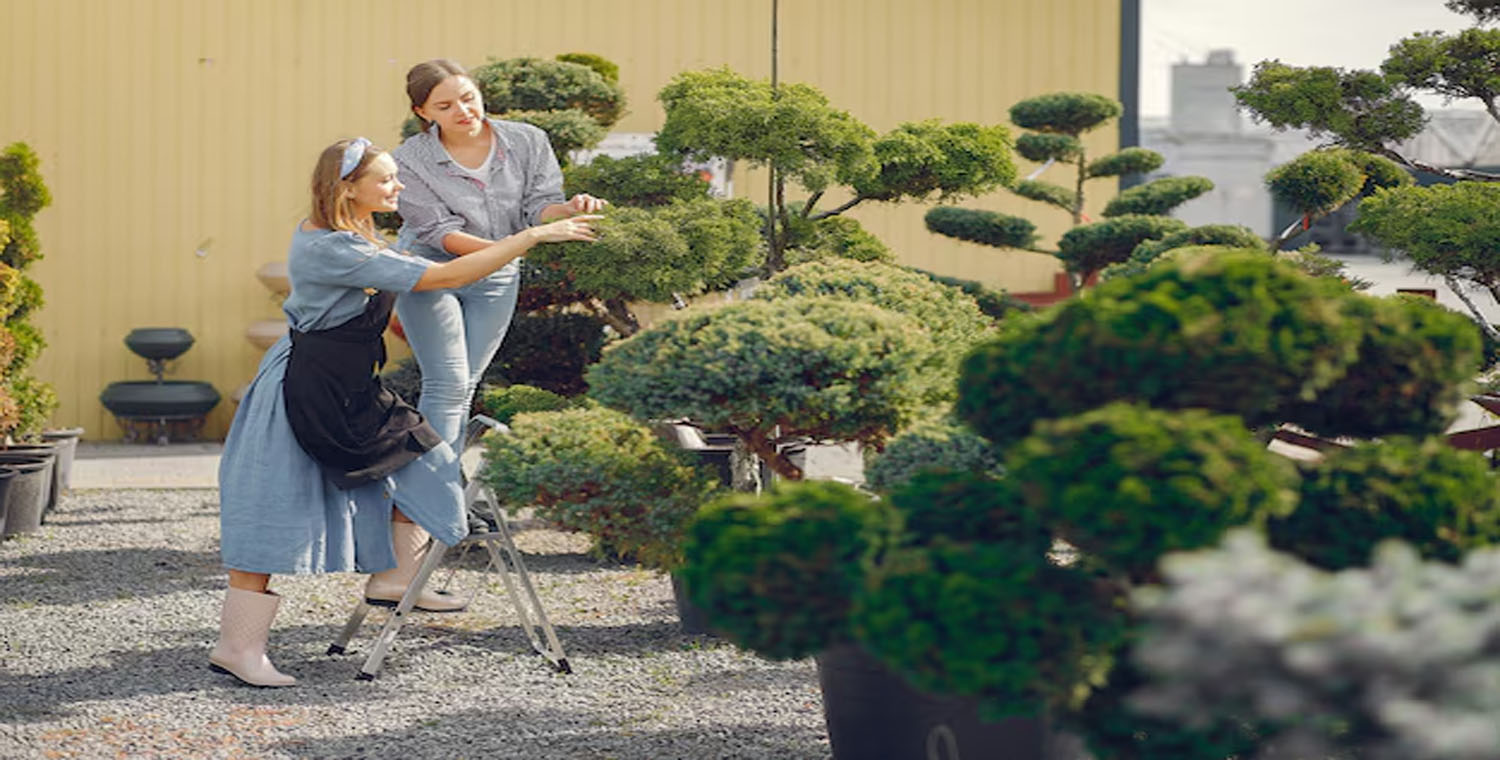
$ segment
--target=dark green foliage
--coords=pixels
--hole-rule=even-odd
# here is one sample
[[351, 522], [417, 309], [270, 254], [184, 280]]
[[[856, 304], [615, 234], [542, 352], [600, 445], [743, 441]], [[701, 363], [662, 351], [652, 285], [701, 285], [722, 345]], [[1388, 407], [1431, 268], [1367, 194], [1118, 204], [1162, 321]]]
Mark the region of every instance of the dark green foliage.
[[1286, 163], [1271, 170], [1266, 176], [1267, 185], [1274, 197], [1300, 214], [1318, 216], [1329, 214], [1354, 198], [1365, 185], [1365, 175], [1358, 166], [1345, 158], [1343, 152], [1325, 151], [1309, 151]]
[[1120, 633], [1117, 622], [1105, 613], [1088, 578], [1075, 571], [1051, 565], [1040, 550], [1008, 543], [958, 544], [940, 540], [924, 547], [891, 550], [871, 575], [856, 599], [851, 615], [858, 640], [872, 653], [918, 688], [927, 692], [979, 696], [989, 717], [1038, 714], [1050, 705], [1066, 704], [1108, 667], [1096, 654], [1112, 649]]
[[708, 197], [709, 183], [698, 175], [683, 170], [680, 159], [659, 154], [643, 154], [618, 159], [607, 156], [596, 156], [589, 164], [571, 166], [564, 170], [564, 193], [568, 196], [584, 193], [609, 200], [613, 205], [630, 206], [662, 206], [674, 200], [689, 201]]
[[679, 201], [651, 209], [620, 207], [606, 210], [606, 218], [599, 222], [600, 239], [593, 243], [569, 243], [538, 246], [527, 257], [538, 268], [558, 263], [568, 274], [571, 287], [603, 299], [616, 298], [671, 303], [675, 294], [694, 295], [720, 284], [738, 279], [756, 260], [761, 248], [760, 220], [748, 200], [722, 201], [705, 198], [692, 202]]
[[769, 279], [752, 297], [764, 300], [804, 296], [836, 299], [870, 304], [910, 316], [929, 332], [940, 350], [953, 354], [955, 364], [958, 356], [987, 334], [991, 324], [972, 299], [961, 291], [935, 282], [920, 273], [890, 264], [842, 261], [838, 262], [813, 262], [792, 267]]
[[493, 113], [581, 111], [602, 129], [614, 125], [624, 113], [625, 98], [623, 89], [587, 65], [561, 61], [522, 57], [504, 60], [492, 59], [470, 71], [481, 93], [487, 111]]
[[1123, 110], [1120, 103], [1105, 96], [1089, 93], [1052, 93], [1027, 99], [1014, 104], [1010, 110], [1011, 121], [1020, 127], [1046, 133], [1056, 133], [1076, 136], [1120, 116]]
[[1167, 552], [1213, 545], [1232, 526], [1261, 524], [1266, 517], [1288, 513], [1294, 505], [1295, 474], [1289, 461], [1267, 451], [1238, 418], [1194, 409], [1167, 411], [1117, 401], [1081, 415], [1038, 422], [1031, 435], [1006, 452], [1007, 478], [1013, 479], [1026, 505], [1069, 542], [1115, 571], [1135, 577], [1149, 577], [1158, 557]]
[[825, 481], [781, 483], [766, 495], [730, 494], [704, 505], [689, 526], [680, 578], [691, 599], [703, 609], [714, 628], [738, 645], [774, 659], [797, 659], [850, 639], [848, 613], [851, 601], [865, 574], [865, 568], [890, 531], [891, 516], [881, 504], [847, 486]]
[[1500, 260], [1494, 254], [1500, 247], [1500, 183], [1459, 182], [1455, 184], [1397, 188], [1380, 191], [1361, 202], [1358, 218], [1348, 229], [1368, 236], [1386, 246], [1402, 251], [1422, 270], [1442, 276], [1455, 276], [1485, 284], [1500, 282]]
[[1480, 329], [1472, 320], [1420, 296], [1397, 296], [1388, 298], [1352, 298], [1347, 313], [1361, 325], [1363, 334], [1359, 342], [1358, 357], [1337, 382], [1321, 391], [1311, 401], [1293, 403], [1288, 410], [1288, 419], [1321, 435], [1365, 438], [1392, 435], [1435, 435], [1446, 429], [1456, 416], [1481, 357]]
[[1016, 195], [1055, 206], [1071, 212], [1077, 201], [1077, 192], [1059, 185], [1039, 180], [1021, 180], [1011, 189]]
[[1107, 204], [1102, 213], [1104, 217], [1116, 217], [1128, 214], [1147, 215], [1165, 215], [1183, 203], [1212, 190], [1215, 185], [1207, 178], [1194, 176], [1160, 178], [1125, 190]]
[[958, 421], [945, 417], [920, 422], [896, 435], [881, 452], [869, 456], [865, 469], [866, 487], [883, 494], [905, 484], [921, 472], [934, 470], [946, 472], [973, 473], [992, 473], [997, 470], [998, 454], [989, 442]]
[[598, 360], [607, 338], [602, 320], [591, 314], [568, 312], [545, 312], [516, 315], [497, 354], [484, 374], [484, 382], [495, 384], [528, 384], [565, 396], [576, 396], [588, 390], [583, 376], [587, 367]]
[[[783, 176], [795, 180], [811, 192], [819, 192], [833, 183], [851, 184], [874, 173], [873, 131], [843, 111], [833, 108], [821, 92], [803, 84], [782, 84], [774, 97], [768, 81], [747, 79], [725, 68], [681, 73], [660, 91], [659, 98], [665, 110], [666, 119], [656, 138], [657, 149], [664, 154], [682, 154], [699, 160], [718, 156], [773, 167]], [[781, 127], [790, 124], [798, 125], [795, 130]]]
[[1170, 234], [1162, 238], [1143, 242], [1131, 252], [1130, 262], [1147, 263], [1155, 260], [1168, 251], [1189, 246], [1212, 245], [1246, 249], [1265, 248], [1265, 242], [1249, 228], [1238, 225], [1216, 224], [1195, 227]]
[[1258, 727], [1239, 720], [1216, 719], [1212, 725], [1188, 726], [1182, 721], [1149, 716], [1131, 709], [1131, 695], [1148, 683], [1148, 677], [1128, 658], [1128, 645], [1120, 647], [1106, 686], [1092, 692], [1081, 708], [1063, 715], [1062, 726], [1084, 738], [1096, 760], [1164, 760], [1168, 758], [1199, 760], [1217, 760], [1254, 757], [1262, 739]]
[[1002, 322], [1000, 339], [978, 347], [964, 363], [960, 376], [959, 415], [992, 441], [1004, 446], [1029, 432], [1034, 421], [1076, 414], [1113, 400], [1131, 400], [1165, 408], [1203, 408], [1241, 416], [1251, 427], [1284, 422], [1289, 403], [1324, 389], [1337, 380], [1356, 358], [1361, 326], [1346, 315], [1349, 289], [1332, 280], [1311, 278], [1259, 251], [1231, 252], [1162, 261], [1141, 274], [1102, 282], [1088, 298], [1065, 302], [1037, 318]]
[[584, 65], [593, 70], [611, 84], [618, 84], [619, 78], [619, 69], [618, 65], [607, 59], [596, 54], [577, 52], [579, 53], [566, 53], [555, 56], [555, 60], [564, 62]]
[[575, 109], [553, 111], [535, 110], [522, 110], [508, 111], [498, 116], [503, 119], [532, 125], [544, 131], [547, 135], [551, 148], [561, 163], [567, 164], [568, 155], [573, 151], [595, 145], [605, 137], [607, 130], [586, 113]]
[[1500, 0], [1446, 0], [1445, 6], [1456, 13], [1461, 13], [1474, 16], [1481, 23], [1492, 23], [1500, 21]]
[[587, 374], [592, 396], [606, 404], [624, 409], [641, 419], [687, 418], [708, 429], [734, 429], [762, 443], [778, 425], [782, 436], [879, 444], [911, 420], [939, 374], [939, 358], [930, 337], [910, 317], [864, 304], [818, 299], [785, 299], [738, 303], [665, 321], [611, 346]]
[[477, 411], [488, 416], [497, 421], [508, 425], [517, 414], [534, 412], [555, 411], [571, 408], [574, 404], [573, 399], [533, 386], [517, 384], [508, 386], [481, 389], [475, 404]]
[[1010, 156], [1010, 136], [1004, 126], [985, 127], [972, 123], [941, 124], [932, 120], [918, 123], [906, 123], [874, 140], [872, 147], [878, 171], [854, 181], [854, 189], [862, 197], [880, 201], [925, 200], [935, 195], [939, 201], [981, 194], [1015, 181], [1016, 170]]
[[832, 216], [813, 221], [793, 216], [790, 233], [791, 247], [785, 253], [788, 266], [813, 261], [821, 261], [829, 259], [845, 259], [863, 262], [894, 263], [895, 255], [888, 247], [853, 218], [844, 216]]
[[1131, 174], [1145, 174], [1160, 168], [1164, 162], [1164, 157], [1155, 151], [1138, 147], [1130, 147], [1091, 161], [1087, 166], [1086, 173], [1087, 177], [1120, 176]]
[[518, 296], [517, 312], [522, 313], [534, 312], [551, 307], [561, 307], [590, 301], [593, 296], [579, 290], [575, 285], [568, 270], [557, 260], [544, 265], [538, 265], [528, 258], [523, 258], [520, 262], [522, 288]]
[[599, 554], [637, 559], [645, 566], [670, 570], [680, 564], [685, 525], [714, 487], [714, 479], [696, 469], [686, 452], [661, 440], [649, 427], [615, 411], [594, 407], [518, 414], [511, 422], [510, 434], [487, 437], [485, 465], [481, 477], [502, 504], [513, 511], [533, 505], [539, 516], [564, 528], [588, 533], [596, 539]]
[[1034, 247], [1037, 238], [1035, 224], [1024, 218], [985, 210], [965, 209], [949, 206], [936, 206], [926, 213], [924, 219], [927, 227], [930, 231], [950, 237], [989, 246], [1028, 249]]
[[1471, 28], [1452, 35], [1436, 32], [1418, 33], [1392, 46], [1381, 70], [1394, 81], [1456, 99], [1477, 98], [1492, 105], [1500, 94], [1500, 30]]
[[[978, 468], [972, 470], [952, 469], [931, 469], [919, 472], [897, 485], [888, 495], [889, 502], [899, 518], [901, 545], [926, 546], [941, 538], [956, 542], [1003, 543], [1028, 556], [1043, 556], [1052, 546], [1052, 537], [1037, 519], [1035, 513], [1025, 507], [1011, 482]], [[994, 462], [984, 463], [984, 469], [993, 469]]]
[[1231, 89], [1241, 105], [1252, 110], [1257, 118], [1277, 128], [1300, 128], [1308, 130], [1314, 137], [1331, 137], [1341, 145], [1363, 150], [1378, 151], [1390, 142], [1398, 142], [1416, 135], [1426, 123], [1422, 107], [1402, 90], [1398, 81], [1373, 72], [1326, 67], [1297, 68], [1273, 60], [1258, 63], [1248, 84]]
[[1081, 142], [1073, 135], [1046, 133], [1027, 133], [1016, 139], [1016, 152], [1027, 159], [1039, 163], [1049, 160], [1062, 161], [1075, 161], [1083, 149]]
[[1360, 195], [1369, 195], [1379, 188], [1408, 186], [1414, 184], [1415, 180], [1405, 168], [1388, 158], [1360, 151], [1343, 150], [1338, 152], [1347, 160], [1356, 165], [1365, 176], [1365, 182], [1360, 191]]
[[1187, 229], [1186, 223], [1169, 217], [1129, 214], [1077, 226], [1067, 231], [1059, 240], [1057, 254], [1069, 271], [1086, 275], [1108, 265], [1125, 261], [1136, 247], [1145, 241], [1159, 239]]
[[1457, 563], [1468, 550], [1493, 543], [1500, 538], [1500, 488], [1484, 455], [1456, 449], [1439, 437], [1419, 439], [1392, 436], [1378, 443], [1333, 451], [1304, 474], [1299, 507], [1290, 516], [1271, 521], [1268, 532], [1273, 548], [1295, 554], [1312, 565], [1333, 570], [1367, 565], [1375, 546], [1384, 539], [1403, 539], [1425, 558]]
[[957, 288], [974, 299], [982, 312], [993, 320], [998, 321], [1015, 312], [1029, 312], [1034, 309], [1030, 304], [1018, 299], [1003, 291], [997, 292], [977, 281], [945, 276], [918, 269], [917, 271], [935, 281], [948, 286]]

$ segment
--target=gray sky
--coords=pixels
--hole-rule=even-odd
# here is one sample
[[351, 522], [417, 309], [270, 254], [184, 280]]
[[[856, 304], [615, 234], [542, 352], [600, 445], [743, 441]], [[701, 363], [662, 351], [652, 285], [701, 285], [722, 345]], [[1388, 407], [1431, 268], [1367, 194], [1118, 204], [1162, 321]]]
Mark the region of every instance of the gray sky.
[[[1472, 26], [1472, 19], [1448, 11], [1441, 0], [1142, 0], [1141, 107], [1142, 116], [1168, 115], [1170, 65], [1180, 61], [1202, 62], [1210, 49], [1227, 48], [1235, 51], [1235, 59], [1243, 65], [1247, 78], [1255, 62], [1275, 58], [1292, 65], [1377, 69], [1391, 45], [1414, 32], [1439, 30], [1451, 32]], [[1419, 98], [1428, 107], [1441, 106], [1441, 98]], [[1453, 107], [1480, 107], [1457, 102]]]

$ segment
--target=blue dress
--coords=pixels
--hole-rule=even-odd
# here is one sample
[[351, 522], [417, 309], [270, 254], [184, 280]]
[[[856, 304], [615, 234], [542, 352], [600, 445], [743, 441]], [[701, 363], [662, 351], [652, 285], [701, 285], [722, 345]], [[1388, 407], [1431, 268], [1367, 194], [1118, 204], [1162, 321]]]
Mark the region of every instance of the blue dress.
[[[252, 382], [243, 396], [226, 439], [219, 470], [222, 559], [227, 568], [257, 573], [288, 574], [342, 571], [376, 572], [396, 566], [389, 527], [393, 505], [444, 544], [454, 544], [468, 533], [456, 454], [446, 443], [437, 446], [384, 479], [342, 491], [296, 441], [288, 420], [281, 388], [292, 344], [285, 336], [267, 351]], [[282, 306], [291, 328], [301, 331], [329, 329], [362, 314], [370, 297], [364, 288], [395, 292], [410, 292], [431, 262], [380, 248], [351, 232], [297, 228], [287, 257], [291, 291]]]

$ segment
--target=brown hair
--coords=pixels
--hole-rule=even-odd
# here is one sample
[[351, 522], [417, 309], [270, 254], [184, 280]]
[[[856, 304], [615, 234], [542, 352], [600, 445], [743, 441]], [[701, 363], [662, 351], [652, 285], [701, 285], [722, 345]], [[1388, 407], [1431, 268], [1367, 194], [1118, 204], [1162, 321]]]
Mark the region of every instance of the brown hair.
[[354, 232], [378, 245], [385, 244], [368, 220], [364, 221], [355, 219], [352, 201], [348, 196], [351, 185], [364, 174], [372, 161], [385, 152], [374, 145], [368, 145], [354, 170], [345, 178], [340, 177], [344, 154], [353, 139], [342, 139], [324, 149], [317, 162], [311, 179], [311, 207], [308, 220], [316, 227]]
[[[414, 65], [407, 73], [406, 91], [410, 100], [410, 106], [414, 114], [417, 108], [424, 106], [430, 96], [432, 90], [439, 84], [451, 76], [460, 76], [473, 81], [472, 77], [462, 65], [450, 59], [433, 59]], [[431, 127], [431, 123], [418, 116], [425, 128]]]

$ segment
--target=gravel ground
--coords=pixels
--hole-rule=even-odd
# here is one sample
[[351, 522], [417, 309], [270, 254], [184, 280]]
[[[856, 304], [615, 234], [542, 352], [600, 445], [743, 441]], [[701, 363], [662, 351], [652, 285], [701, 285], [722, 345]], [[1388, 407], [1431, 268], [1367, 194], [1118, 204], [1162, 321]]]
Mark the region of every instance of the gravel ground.
[[487, 584], [470, 611], [453, 615], [418, 614], [402, 631], [376, 680], [354, 680], [384, 612], [373, 612], [346, 656], [324, 654], [351, 609], [364, 576], [341, 574], [274, 578], [284, 603], [271, 633], [271, 658], [300, 682], [290, 689], [251, 689], [206, 668], [225, 581], [218, 559], [217, 493], [212, 490], [91, 490], [66, 495], [41, 532], [0, 543], [0, 758], [828, 758], [829, 751], [815, 669], [811, 661], [771, 663], [710, 637], [681, 635], [668, 580], [657, 573], [597, 562], [586, 557], [587, 539], [525, 522], [516, 538], [575, 672], [561, 676], [531, 650], [497, 578], [484, 576], [477, 552], [461, 563], [456, 582], [463, 588]]

